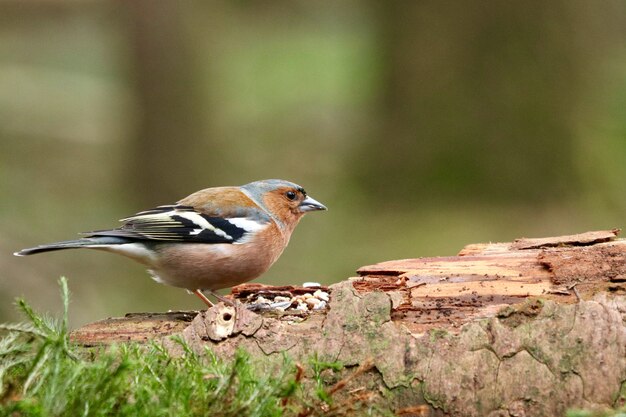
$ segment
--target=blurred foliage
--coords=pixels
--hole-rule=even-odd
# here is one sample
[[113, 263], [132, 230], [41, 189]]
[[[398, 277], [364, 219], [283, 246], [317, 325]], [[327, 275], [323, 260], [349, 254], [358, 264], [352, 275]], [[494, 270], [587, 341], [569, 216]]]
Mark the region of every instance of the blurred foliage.
[[105, 0], [30, 2], [10, 0], [0, 6], [0, 320], [12, 318], [9, 300], [24, 294], [42, 309], [52, 309], [55, 278], [67, 274], [76, 295], [74, 324], [132, 311], [201, 308], [200, 304], [182, 291], [153, 284], [139, 266], [115, 256], [89, 252], [69, 252], [17, 259], [11, 252], [40, 243], [72, 238], [76, 232], [115, 226], [114, 220], [154, 205], [169, 203], [203, 187], [244, 183], [261, 178], [285, 178], [299, 183], [331, 210], [304, 218], [280, 261], [260, 281], [268, 283], [335, 282], [350, 276], [358, 266], [388, 259], [453, 254], [469, 243], [569, 233], [622, 226], [626, 199], [626, 6], [622, 1], [424, 2], [303, 1], [176, 2], [137, 0], [119, 3]]
[[414, 202], [424, 193], [442, 199], [514, 200], [527, 203], [559, 199], [579, 190], [582, 173], [576, 167], [577, 141], [581, 139], [579, 125], [588, 123], [598, 82], [605, 76], [604, 59], [623, 46], [624, 16], [609, 3], [600, 8], [590, 2], [573, 0], [505, 2], [488, 0], [480, 2], [391, 2], [378, 8], [383, 34], [380, 43], [380, 52], [384, 65], [380, 125], [373, 140], [375, 144], [394, 143], [393, 147], [380, 146], [381, 153], [372, 154], [371, 147], [364, 148], [364, 157], [369, 156], [371, 163], [365, 165], [364, 178], [374, 178], [370, 192], [379, 192], [387, 197], [387, 181], [403, 182], [413, 191]]

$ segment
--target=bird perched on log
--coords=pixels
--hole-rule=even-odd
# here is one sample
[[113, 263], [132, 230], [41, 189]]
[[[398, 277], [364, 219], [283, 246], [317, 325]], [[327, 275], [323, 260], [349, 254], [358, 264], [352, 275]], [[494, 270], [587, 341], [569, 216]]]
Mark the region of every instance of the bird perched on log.
[[96, 249], [123, 255], [147, 266], [151, 275], [157, 282], [186, 289], [199, 296], [209, 307], [213, 305], [202, 292], [208, 292], [222, 300], [214, 291], [252, 280], [267, 271], [278, 258], [288, 244], [291, 234], [303, 215], [311, 211], [326, 210], [325, 206], [309, 196], [302, 187], [289, 181], [272, 179], [257, 181], [241, 186], [207, 188], [194, 193], [176, 203], [141, 212], [121, 220], [123, 225], [116, 229], [87, 232], [84, 238], [37, 246], [16, 252], [16, 257], [57, 250], [80, 248]]

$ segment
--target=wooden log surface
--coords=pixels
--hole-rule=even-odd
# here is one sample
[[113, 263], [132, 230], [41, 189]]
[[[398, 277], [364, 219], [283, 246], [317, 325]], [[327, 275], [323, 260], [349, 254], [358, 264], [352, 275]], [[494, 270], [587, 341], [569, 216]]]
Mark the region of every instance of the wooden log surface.
[[[160, 338], [176, 353], [177, 347], [168, 337], [177, 334], [199, 353], [208, 345], [217, 354], [228, 357], [240, 346], [264, 362], [277, 361], [285, 351], [296, 360], [305, 361], [316, 353], [322, 360], [343, 362], [346, 374], [366, 363], [372, 363], [372, 370], [352, 379], [348, 390], [371, 390], [394, 411], [427, 408], [429, 415], [457, 415], [490, 416], [527, 415], [547, 416], [561, 414], [569, 407], [604, 407], [622, 404], [626, 391], [626, 240], [617, 239], [618, 229], [539, 239], [521, 239], [508, 243], [471, 244], [455, 256], [396, 260], [358, 268], [358, 276], [324, 288], [248, 284], [233, 288], [232, 297], [240, 302], [232, 306], [220, 304], [204, 312], [177, 312], [157, 314], [138, 314], [93, 323], [72, 332], [73, 341], [89, 346], [129, 340], [140, 341]], [[295, 309], [316, 291], [331, 295], [328, 304], [316, 310]], [[285, 307], [254, 312], [247, 307], [260, 305], [258, 300]]]
[[623, 282], [626, 275], [626, 241], [615, 239], [620, 230], [610, 230], [569, 236], [538, 239], [519, 239], [511, 243], [472, 244], [466, 247], [457, 256], [396, 260], [358, 268], [359, 278], [352, 278], [354, 287], [361, 292], [380, 290], [390, 293], [394, 304], [394, 320], [401, 321], [414, 333], [419, 334], [434, 328], [444, 328], [451, 331], [476, 318], [493, 316], [496, 312], [507, 305], [518, 303], [529, 297], [538, 297], [563, 303], [574, 303], [582, 296], [587, 297], [601, 291], [624, 292], [626, 288]]

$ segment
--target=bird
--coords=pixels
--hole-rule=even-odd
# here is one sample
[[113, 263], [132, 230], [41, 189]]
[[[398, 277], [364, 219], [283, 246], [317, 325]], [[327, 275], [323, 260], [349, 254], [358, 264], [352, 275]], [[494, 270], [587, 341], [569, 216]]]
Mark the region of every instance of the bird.
[[80, 233], [82, 238], [41, 245], [14, 252], [17, 257], [52, 251], [82, 248], [100, 250], [125, 256], [146, 266], [153, 279], [160, 283], [185, 289], [196, 295], [209, 307], [214, 305], [203, 292], [207, 292], [223, 302], [233, 304], [214, 292], [220, 289], [231, 287], [254, 279], [266, 272], [279, 257], [289, 242], [292, 233], [304, 214], [314, 211], [327, 210], [326, 206], [309, 196], [301, 186], [289, 181], [277, 179], [269, 179], [252, 182], [241, 186], [212, 187], [200, 190], [170, 205], [163, 205], [121, 219], [122, 225], [118, 228]]

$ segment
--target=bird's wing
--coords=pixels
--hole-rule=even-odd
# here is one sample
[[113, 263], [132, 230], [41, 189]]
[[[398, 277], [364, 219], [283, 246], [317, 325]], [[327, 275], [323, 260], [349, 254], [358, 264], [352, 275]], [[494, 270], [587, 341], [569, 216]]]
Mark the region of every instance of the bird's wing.
[[123, 224], [120, 228], [109, 230], [102, 230], [85, 233], [89, 236], [106, 236], [123, 237], [140, 240], [200, 243], [244, 243], [247, 236], [266, 227], [269, 220], [243, 211], [229, 214], [196, 210], [193, 206], [178, 204], [172, 205], [160, 206], [154, 209], [141, 212], [121, 220]]

